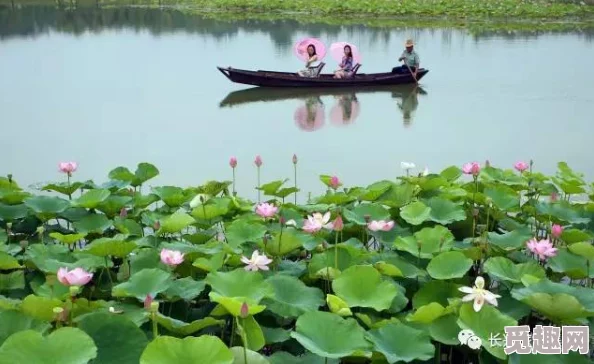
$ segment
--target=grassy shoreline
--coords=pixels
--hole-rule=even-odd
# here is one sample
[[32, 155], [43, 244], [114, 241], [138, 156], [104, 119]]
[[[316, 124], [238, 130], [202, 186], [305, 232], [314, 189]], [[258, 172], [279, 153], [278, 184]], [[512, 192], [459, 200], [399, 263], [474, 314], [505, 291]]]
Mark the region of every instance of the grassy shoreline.
[[551, 20], [575, 22], [594, 19], [594, 0], [569, 0], [565, 1], [553, 0], [485, 0], [478, 2], [474, 0], [373, 0], [363, 2], [358, 0], [324, 0], [316, 2], [301, 0], [133, 0], [85, 0], [81, 1], [71, 0], [0, 0], [0, 4], [12, 5], [55, 4], [65, 6], [91, 4], [102, 6], [151, 6], [186, 7], [190, 10], [205, 13], [226, 13], [246, 15], [272, 15], [293, 17], [330, 17], [347, 21], [352, 17], [373, 19], [378, 18], [408, 17], [412, 16], [424, 19], [446, 18], [451, 21], [466, 21], [470, 19], [496, 20], [501, 21]]

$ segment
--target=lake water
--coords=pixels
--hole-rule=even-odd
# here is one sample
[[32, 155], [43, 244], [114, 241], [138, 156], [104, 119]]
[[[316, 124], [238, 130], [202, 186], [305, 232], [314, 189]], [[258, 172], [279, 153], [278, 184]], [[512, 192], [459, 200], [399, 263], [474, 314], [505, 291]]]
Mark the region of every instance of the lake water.
[[[0, 174], [10, 173], [23, 185], [62, 178], [56, 168], [58, 161], [73, 160], [80, 163], [76, 178], [105, 181], [109, 170], [122, 164], [132, 169], [143, 160], [157, 165], [162, 175], [151, 184], [198, 185], [210, 179], [231, 179], [228, 157], [238, 156], [238, 193], [253, 197], [256, 174], [252, 161], [257, 153], [263, 157], [262, 182], [293, 177], [292, 154], [298, 154], [300, 200], [309, 192], [323, 191], [317, 175], [335, 174], [348, 185], [361, 185], [401, 175], [400, 161], [408, 161], [432, 171], [474, 160], [510, 167], [517, 159], [535, 160], [535, 169], [552, 174], [561, 160], [592, 179], [594, 172], [589, 145], [594, 129], [594, 37], [592, 33], [494, 34], [472, 35], [466, 30], [383, 28], [305, 24], [294, 21], [217, 21], [184, 14], [175, 10], [121, 9], [83, 9], [65, 13], [49, 7], [0, 9], [0, 142], [5, 156], [0, 163]], [[430, 70], [419, 87], [326, 93], [243, 91], [250, 87], [232, 83], [216, 70], [217, 65], [248, 69], [297, 70], [303, 66], [292, 54], [291, 45], [304, 36], [316, 36], [327, 42], [352, 41], [363, 53], [361, 73], [387, 71], [396, 64], [406, 38], [415, 38], [422, 65]], [[309, 123], [305, 118], [306, 102], [318, 106], [317, 120]], [[326, 59], [327, 71], [335, 68], [335, 60]]]

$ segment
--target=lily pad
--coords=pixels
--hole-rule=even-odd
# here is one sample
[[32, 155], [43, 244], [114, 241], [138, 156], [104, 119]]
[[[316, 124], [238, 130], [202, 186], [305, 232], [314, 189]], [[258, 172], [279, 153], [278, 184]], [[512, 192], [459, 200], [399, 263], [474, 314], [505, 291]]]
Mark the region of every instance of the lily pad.
[[472, 259], [466, 257], [462, 252], [456, 251], [448, 251], [440, 254], [434, 257], [427, 266], [427, 271], [432, 278], [443, 280], [463, 277], [473, 264]]
[[140, 360], [140, 364], [185, 363], [193, 363], [199, 358], [201, 362], [212, 364], [233, 364], [234, 356], [232, 352], [218, 337], [206, 335], [198, 337], [188, 337], [181, 339], [165, 336], [159, 336], [148, 345], [142, 354]]
[[594, 247], [591, 243], [587, 242], [578, 242], [580, 243], [575, 243], [568, 246], [568, 250], [572, 253], [583, 257], [589, 260], [594, 260]]
[[[248, 272], [243, 269], [237, 269], [230, 272], [212, 272], [207, 275], [205, 282], [211, 286], [212, 290], [210, 294], [211, 300], [223, 304], [228, 311], [232, 309], [234, 315], [239, 315], [242, 303], [245, 302], [249, 305], [250, 314], [255, 314], [254, 308], [264, 297], [273, 295], [273, 289], [270, 283], [264, 281], [263, 277], [257, 272]], [[223, 301], [219, 298], [227, 298]]]
[[[41, 333], [33, 330], [27, 330], [18, 332], [9, 337], [0, 348], [0, 363], [5, 364], [19, 364], [46, 363], [50, 357], [51, 362], [57, 364], [85, 364], [97, 357], [97, 348], [94, 343], [92, 338], [88, 336], [85, 332], [77, 328], [63, 327], [51, 333], [50, 335], [43, 337]], [[73, 343], [76, 343], [76, 347], [72, 347]]]
[[112, 293], [114, 297], [135, 297], [143, 302], [148, 294], [154, 297], [159, 293], [166, 291], [171, 286], [172, 282], [171, 274], [156, 268], [151, 269], [144, 269], [135, 273], [133, 273], [129, 280], [113, 287]]
[[75, 243], [79, 241], [84, 238], [87, 234], [86, 233], [70, 234], [64, 235], [58, 232], [53, 232], [49, 234], [50, 237], [62, 243], [70, 245]]
[[26, 288], [25, 287], [25, 279], [23, 270], [18, 270], [20, 271], [16, 271], [6, 274], [0, 274], [0, 292], [3, 291], [22, 289]]
[[63, 302], [56, 298], [50, 298], [40, 297], [33, 295], [28, 295], [23, 301], [21, 307], [22, 311], [28, 316], [43, 321], [50, 322], [54, 321], [55, 314], [52, 310], [56, 307], [63, 307]]
[[297, 317], [306, 312], [311, 311], [315, 311], [324, 304], [324, 296], [322, 291], [318, 288], [306, 286], [302, 281], [294, 277], [285, 275], [276, 275], [267, 279], [266, 282], [270, 283], [274, 290], [274, 294], [269, 298], [265, 298], [262, 303], [268, 307], [272, 312], [283, 317]]
[[431, 208], [420, 201], [417, 201], [412, 203], [401, 208], [400, 213], [401, 217], [407, 222], [412, 225], [419, 225], [421, 224], [430, 218]]
[[274, 233], [272, 241], [268, 242], [266, 246], [266, 252], [273, 256], [280, 256], [285, 255], [303, 246], [307, 241], [311, 239], [310, 235], [305, 234], [292, 230], [285, 230], [281, 233]]
[[352, 210], [345, 209], [343, 213], [345, 218], [349, 221], [353, 222], [359, 225], [366, 225], [367, 223], [365, 217], [369, 216], [370, 220], [386, 220], [390, 219], [390, 215], [389, 211], [382, 206], [378, 204], [372, 203], [365, 203], [359, 205]]
[[17, 259], [10, 255], [4, 252], [0, 252], [0, 270], [9, 270], [22, 268]]
[[412, 236], [400, 237], [397, 238], [394, 244], [396, 249], [405, 251], [416, 257], [419, 257], [425, 259], [431, 259], [435, 255], [450, 250], [453, 244], [454, 238], [453, 234], [446, 228], [440, 225], [430, 228], [424, 228]]
[[503, 211], [515, 211], [519, 209], [520, 205], [520, 200], [518, 195], [516, 191], [509, 187], [504, 185], [497, 185], [485, 188], [484, 194], [492, 200], [494, 206]]
[[440, 317], [446, 312], [446, 308], [436, 302], [429, 303], [430, 304], [419, 307], [414, 313], [408, 316], [407, 320], [414, 322], [418, 322], [428, 324], [432, 322]]
[[108, 219], [105, 215], [101, 214], [92, 214], [82, 218], [78, 221], [74, 222], [74, 226], [77, 231], [81, 233], [95, 233], [100, 234], [112, 226], [112, 221]]
[[457, 323], [458, 317], [454, 314], [447, 314], [449, 315], [442, 316], [431, 322], [431, 324], [429, 327], [429, 332], [432, 338], [437, 341], [447, 345], [459, 345], [458, 335], [461, 330]]
[[4, 311], [0, 311], [0, 321], [3, 325], [0, 325], [0, 347], [8, 337], [18, 332], [26, 330], [32, 330], [37, 331], [43, 334], [47, 332], [52, 326], [48, 323], [25, 315], [20, 312], [11, 310]]
[[440, 224], [445, 225], [458, 221], [462, 221], [466, 219], [466, 214], [463, 208], [459, 205], [449, 200], [442, 198], [438, 197], [434, 197], [427, 201], [427, 205], [430, 209], [430, 220]]
[[267, 230], [266, 227], [261, 224], [257, 223], [249, 223], [248, 221], [239, 219], [233, 222], [226, 230], [226, 236], [228, 244], [233, 248], [239, 248], [243, 244], [247, 242], [254, 242], [254, 243], [262, 241], [262, 239]]
[[327, 358], [341, 358], [352, 354], [358, 351], [369, 349], [370, 345], [365, 339], [365, 331], [357, 323], [354, 319], [344, 319], [337, 315], [328, 312], [316, 311], [312, 311], [302, 315], [297, 319], [295, 331], [291, 332], [291, 337], [295, 339], [308, 350], [317, 355]]
[[171, 285], [163, 294], [173, 300], [178, 299], [182, 299], [188, 301], [193, 299], [197, 297], [205, 288], [205, 283], [201, 281], [197, 281], [190, 277], [186, 277], [179, 279], [175, 280]]
[[527, 241], [534, 237], [529, 228], [526, 227], [521, 229], [515, 230], [502, 234], [498, 234], [494, 232], [488, 232], [488, 238], [490, 243], [504, 250], [509, 251], [525, 248]]
[[368, 332], [366, 336], [374, 345], [375, 350], [382, 353], [390, 364], [401, 361], [408, 362], [415, 360], [429, 360], [434, 356], [435, 348], [431, 342], [430, 336], [425, 332], [411, 327], [401, 323], [390, 323], [386, 325]]
[[491, 276], [500, 280], [505, 280], [514, 283], [521, 283], [524, 275], [530, 275], [534, 277], [541, 278], [545, 278], [545, 272], [543, 268], [535, 262], [531, 262], [519, 264], [514, 264], [511, 260], [504, 257], [492, 257], [487, 260], [484, 265], [485, 272]]
[[170, 332], [179, 335], [186, 336], [191, 335], [205, 328], [213, 326], [222, 326], [225, 321], [223, 320], [218, 320], [211, 317], [207, 317], [187, 323], [182, 321], [171, 318], [160, 313], [157, 313], [156, 319], [157, 323], [165, 328]]
[[40, 215], [44, 220], [54, 217], [58, 214], [65, 211], [70, 206], [70, 202], [61, 198], [57, 197], [41, 196], [34, 196], [36, 197], [31, 197], [24, 200], [24, 204], [36, 213]]
[[161, 222], [161, 226], [157, 234], [171, 234], [180, 232], [183, 229], [195, 222], [195, 220], [189, 215], [183, 212], [177, 212], [165, 218]]
[[503, 360], [507, 357], [503, 350], [503, 346], [489, 345], [489, 338], [498, 334], [501, 337], [505, 337], [505, 326], [518, 326], [517, 321], [499, 312], [495, 307], [485, 304], [479, 312], [475, 312], [472, 306], [472, 302], [469, 303], [464, 303], [460, 308], [458, 324], [464, 329], [469, 329], [473, 331], [476, 336], [480, 338], [483, 344], [483, 348], [488, 351], [491, 355]]
[[352, 266], [346, 270], [336, 279], [332, 283], [332, 288], [337, 295], [348, 303], [350, 307], [368, 307], [373, 308], [378, 311], [381, 311], [389, 308], [392, 302], [398, 293], [396, 287], [388, 282], [382, 280], [381, 275], [376, 269], [371, 266]]
[[[146, 335], [131, 321], [121, 316], [105, 313], [97, 312], [86, 316], [79, 322], [78, 327], [89, 335], [93, 340], [98, 350], [97, 358], [92, 362], [98, 364], [102, 363], [137, 364], [142, 353], [148, 343]], [[117, 341], [113, 339], [117, 337]]]
[[93, 189], [86, 192], [80, 197], [72, 202], [73, 206], [86, 208], [90, 209], [94, 209], [101, 203], [107, 199], [111, 194], [109, 190], [105, 189]]
[[102, 238], [92, 241], [85, 249], [85, 251], [91, 254], [102, 257], [112, 256], [121, 258], [125, 257], [136, 248], [136, 244], [130, 241], [126, 241], [117, 237], [112, 238]]

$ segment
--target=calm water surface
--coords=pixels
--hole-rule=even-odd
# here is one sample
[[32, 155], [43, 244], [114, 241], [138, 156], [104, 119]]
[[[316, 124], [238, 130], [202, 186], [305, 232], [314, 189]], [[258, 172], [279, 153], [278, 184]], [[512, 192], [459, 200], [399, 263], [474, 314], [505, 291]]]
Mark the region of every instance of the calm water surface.
[[[593, 35], [580, 33], [471, 35], [465, 30], [393, 29], [258, 21], [216, 21], [171, 11], [137, 9], [87, 10], [65, 13], [49, 8], [0, 9], [0, 142], [7, 156], [0, 162], [0, 174], [11, 173], [23, 185], [61, 178], [56, 171], [57, 161], [74, 160], [81, 164], [77, 178], [105, 181], [109, 170], [121, 164], [133, 168], [141, 161], [156, 163], [162, 174], [153, 184], [198, 185], [209, 179], [230, 179], [229, 156], [238, 156], [238, 192], [252, 196], [256, 176], [251, 162], [257, 153], [263, 157], [262, 181], [293, 177], [291, 155], [299, 155], [299, 183], [304, 191], [320, 192], [319, 174], [336, 174], [349, 185], [362, 185], [401, 174], [400, 161], [410, 161], [434, 171], [471, 160], [488, 161], [505, 167], [520, 159], [534, 159], [536, 168], [549, 174], [555, 171], [557, 161], [566, 161], [589, 178], [594, 177], [594, 166], [587, 146], [594, 132], [594, 74], [591, 70], [594, 53]], [[418, 87], [336, 92], [263, 92], [230, 82], [214, 68], [218, 65], [249, 69], [296, 70], [303, 66], [292, 54], [291, 45], [300, 38], [312, 35], [330, 42], [350, 40], [363, 52], [362, 72], [386, 71], [396, 64], [405, 38], [415, 38], [422, 65], [431, 70]], [[335, 68], [333, 59], [325, 59], [329, 71]]]

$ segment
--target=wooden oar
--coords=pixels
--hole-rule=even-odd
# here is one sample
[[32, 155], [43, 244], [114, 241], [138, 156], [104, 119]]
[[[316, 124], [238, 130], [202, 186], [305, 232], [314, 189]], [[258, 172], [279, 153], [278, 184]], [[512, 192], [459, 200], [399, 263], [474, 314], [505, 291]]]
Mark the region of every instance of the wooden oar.
[[408, 69], [411, 74], [411, 75], [415, 81], [416, 84], [418, 84], [418, 81], [412, 71], [410, 67], [406, 62], [406, 60], [403, 60]]

